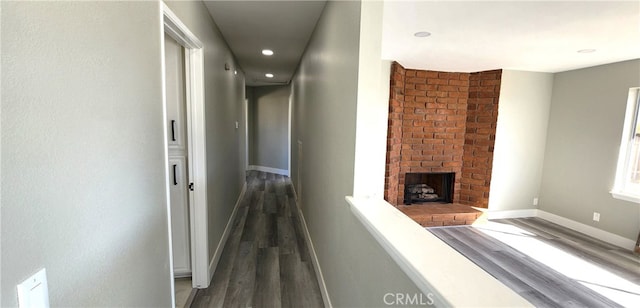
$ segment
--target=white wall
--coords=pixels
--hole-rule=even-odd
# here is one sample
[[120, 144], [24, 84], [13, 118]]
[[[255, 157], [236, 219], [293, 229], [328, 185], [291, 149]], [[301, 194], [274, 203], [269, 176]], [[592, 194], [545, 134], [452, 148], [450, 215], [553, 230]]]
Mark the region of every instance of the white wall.
[[[15, 286], [42, 267], [47, 269], [51, 306], [171, 306], [171, 300], [165, 176], [160, 39], [163, 35], [160, 2], [9, 2], [1, 1], [2, 50], [1, 69], [2, 134], [1, 283], [1, 306], [17, 306]], [[169, 6], [205, 45], [205, 89], [207, 127], [209, 202], [209, 250], [212, 257], [244, 181], [243, 130], [235, 128], [235, 121], [241, 119], [244, 94], [244, 75], [222, 70], [226, 61], [234, 66], [234, 60], [202, 2], [170, 2]]]
[[[245, 125], [241, 122], [236, 130], [234, 122], [243, 120], [243, 103], [245, 95], [244, 73], [237, 67], [235, 59], [202, 1], [166, 1], [167, 5], [204, 44], [205, 100], [205, 109], [207, 156], [208, 227], [209, 257], [213, 258], [240, 192], [245, 179], [244, 170], [245, 162], [244, 147]], [[225, 71], [225, 62], [231, 66], [231, 70]]]
[[361, 9], [360, 36], [357, 98], [356, 141], [354, 180], [354, 189], [353, 196], [359, 198], [383, 198], [384, 192], [384, 186], [388, 122], [389, 90], [391, 61], [381, 61], [382, 29], [382, 2], [363, 2]]
[[[373, 63], [359, 61], [361, 12], [378, 16], [381, 3], [373, 3], [374, 8], [361, 8], [361, 2], [328, 2], [311, 39], [292, 82], [293, 120], [292, 174], [294, 184], [298, 181], [297, 171], [300, 171], [302, 187], [295, 188], [302, 193], [300, 202], [328, 289], [332, 304], [337, 307], [373, 307], [384, 306], [383, 297], [386, 292], [405, 292], [413, 294], [419, 292], [417, 288], [351, 212], [344, 198], [354, 192], [354, 169], [356, 165], [356, 111], [360, 103], [357, 88], [359, 84], [359, 65], [371, 64], [382, 70], [380, 58]], [[298, 157], [297, 140], [302, 142], [302, 158]], [[384, 159], [380, 165], [384, 169]], [[385, 139], [385, 133], [379, 137]], [[380, 110], [373, 108], [374, 113]]]
[[533, 199], [538, 197], [541, 182], [553, 81], [553, 74], [507, 70], [503, 70], [498, 108], [498, 115], [489, 203], [489, 210], [512, 210], [538, 208], [533, 203]]
[[[629, 88], [640, 86], [640, 60], [633, 60], [554, 74], [554, 79], [540, 199], [540, 209], [635, 241], [640, 229], [640, 205], [625, 201], [614, 199], [609, 193], [613, 186]], [[592, 217], [594, 211], [601, 213], [600, 222], [593, 222]]]
[[1, 95], [2, 120], [1, 229], [2, 307], [17, 306], [16, 285], [43, 267], [47, 269], [51, 306], [167, 306], [171, 304], [170, 275], [166, 199], [160, 40], [162, 36], [159, 2], [13, 2], [1, 1], [2, 72]]
[[252, 115], [252, 120], [249, 124], [249, 132], [251, 143], [249, 144], [250, 158], [249, 165], [259, 166], [273, 168], [283, 170], [288, 170], [289, 158], [288, 148], [289, 136], [289, 121], [288, 117], [289, 109], [290, 86], [263, 86], [259, 87], [247, 87], [252, 93], [249, 103], [249, 108]]

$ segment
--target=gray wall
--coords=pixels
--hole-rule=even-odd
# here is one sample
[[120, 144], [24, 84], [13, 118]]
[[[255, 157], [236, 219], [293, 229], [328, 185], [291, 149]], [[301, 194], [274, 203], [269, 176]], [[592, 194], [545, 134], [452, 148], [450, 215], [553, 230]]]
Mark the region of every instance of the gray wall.
[[[235, 121], [242, 122], [244, 113], [243, 104], [245, 93], [245, 87], [243, 73], [235, 64], [235, 60], [227, 45], [205, 6], [201, 1], [167, 1], [168, 6], [204, 44], [205, 82], [205, 105], [207, 137], [208, 211], [208, 221], [209, 257], [212, 258], [219, 243], [245, 180], [244, 173], [245, 160], [244, 149], [245, 123], [239, 123], [239, 128], [235, 129]], [[225, 62], [233, 68], [228, 71], [224, 70]], [[238, 74], [234, 74], [234, 68]]]
[[538, 197], [541, 182], [553, 81], [553, 74], [507, 70], [503, 70], [501, 84], [491, 184], [489, 204], [489, 210], [512, 210], [538, 208], [533, 203], [533, 198]]
[[[292, 84], [293, 97], [292, 154], [292, 173], [297, 192], [302, 192], [300, 202], [328, 289], [333, 305], [337, 307], [375, 307], [384, 306], [383, 297], [386, 292], [397, 292], [414, 293], [419, 291], [415, 286], [351, 212], [344, 198], [353, 193], [356, 116], [360, 29], [360, 2], [328, 2], [306, 50]], [[298, 156], [297, 140], [302, 142], [302, 158]], [[379, 58], [375, 65], [380, 66]]]
[[[627, 98], [629, 88], [640, 86], [640, 59], [555, 74], [554, 81], [540, 199], [540, 209], [564, 217], [631, 239], [635, 240], [640, 229], [640, 206], [631, 202], [614, 199], [609, 193], [613, 186]], [[594, 210], [601, 213], [600, 222], [591, 221]]]
[[[51, 306], [171, 306], [164, 153], [160, 38], [162, 34], [159, 2], [9, 2], [1, 1], [2, 67], [1, 101], [2, 111], [1, 237], [2, 295], [0, 306], [17, 306], [16, 285], [42, 267], [47, 268]], [[241, 72], [237, 75], [223, 70], [224, 62], [233, 63], [233, 58], [201, 2], [185, 2], [168, 4], [205, 45], [205, 72], [209, 199], [209, 252], [215, 250], [243, 183], [243, 131], [235, 128], [234, 122], [241, 119], [244, 84]]]
[[2, 109], [2, 184], [2, 265], [2, 307], [17, 306], [16, 285], [44, 266], [47, 270], [51, 306], [167, 306], [171, 304], [169, 252], [166, 202], [160, 43], [160, 7], [158, 2], [11, 2], [1, 1], [2, 71], [1, 95]]
[[252, 120], [249, 124], [249, 134], [251, 142], [249, 145], [249, 165], [254, 165], [279, 169], [288, 170], [289, 158], [288, 148], [289, 104], [290, 86], [263, 86], [259, 87], [247, 87], [252, 93], [252, 97], [249, 101], [249, 110], [252, 115]]

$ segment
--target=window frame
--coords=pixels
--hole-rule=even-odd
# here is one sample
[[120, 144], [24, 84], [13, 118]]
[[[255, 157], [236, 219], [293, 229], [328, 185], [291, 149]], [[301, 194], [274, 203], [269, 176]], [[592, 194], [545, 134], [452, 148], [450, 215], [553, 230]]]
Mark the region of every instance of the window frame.
[[614, 186], [610, 192], [614, 198], [640, 204], [640, 183], [630, 183], [629, 178], [632, 166], [629, 166], [633, 163], [632, 158], [633, 143], [638, 141], [634, 140], [639, 132], [636, 131], [640, 121], [640, 87], [629, 88], [629, 90], [622, 136], [620, 146]]

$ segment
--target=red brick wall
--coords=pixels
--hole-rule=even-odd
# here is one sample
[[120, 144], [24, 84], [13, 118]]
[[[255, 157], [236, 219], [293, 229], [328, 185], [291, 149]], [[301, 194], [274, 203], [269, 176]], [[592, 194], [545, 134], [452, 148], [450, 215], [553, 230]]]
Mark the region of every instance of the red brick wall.
[[387, 149], [385, 179], [385, 189], [384, 196], [385, 200], [396, 200], [398, 193], [398, 185], [400, 169], [400, 164], [402, 140], [402, 127], [404, 100], [404, 91], [405, 69], [394, 61], [391, 71], [389, 115], [387, 138]]
[[[394, 62], [391, 72], [389, 119], [385, 184], [385, 199], [396, 206], [403, 203], [404, 179], [406, 172], [456, 172], [456, 181], [454, 187], [454, 202], [486, 207], [485, 196], [487, 202], [492, 161], [486, 156], [492, 156], [495, 133], [495, 122], [497, 118], [497, 98], [499, 91], [500, 71], [477, 73], [452, 73], [406, 69]], [[480, 180], [484, 180], [484, 187], [480, 192], [481, 198], [477, 198]], [[492, 133], [484, 130], [486, 121], [493, 122], [488, 126], [493, 128]], [[487, 104], [488, 89], [490, 85], [492, 104]], [[469, 135], [468, 122], [472, 120], [473, 133]], [[475, 152], [479, 158], [474, 160]], [[476, 179], [481, 175], [485, 176], [481, 179]]]
[[462, 174], [461, 198], [460, 202], [468, 205], [487, 208], [488, 204], [493, 158], [499, 98], [501, 79], [501, 70], [471, 73], [469, 84], [469, 93], [464, 151]]

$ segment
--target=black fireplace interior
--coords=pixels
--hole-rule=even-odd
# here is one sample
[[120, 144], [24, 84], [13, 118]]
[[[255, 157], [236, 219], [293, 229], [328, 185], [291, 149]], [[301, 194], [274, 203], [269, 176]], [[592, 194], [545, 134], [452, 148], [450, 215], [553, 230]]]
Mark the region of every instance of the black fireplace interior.
[[404, 204], [408, 205], [416, 203], [434, 202], [443, 203], [452, 203], [454, 190], [455, 177], [455, 173], [406, 173], [405, 177], [404, 194]]

